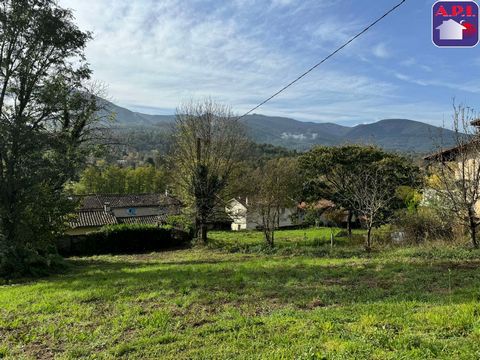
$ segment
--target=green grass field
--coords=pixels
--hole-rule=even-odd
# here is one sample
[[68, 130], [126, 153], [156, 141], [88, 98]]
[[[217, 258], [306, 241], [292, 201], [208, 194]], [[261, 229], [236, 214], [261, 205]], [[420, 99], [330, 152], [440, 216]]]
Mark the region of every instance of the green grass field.
[[[333, 251], [319, 240], [328, 230], [308, 230], [306, 238], [303, 230], [278, 233], [277, 239], [283, 251], [267, 254], [261, 250], [261, 233], [213, 233], [214, 248], [199, 248], [136, 256], [104, 256], [69, 260], [71, 268], [67, 273], [40, 280], [0, 287], [0, 358], [16, 359], [316, 359], [480, 359], [480, 252], [461, 247], [429, 246], [379, 249], [370, 255], [364, 254], [359, 243], [351, 244], [345, 239], [339, 241]], [[284, 250], [290, 242], [293, 247], [292, 253]], [[238, 246], [243, 242], [249, 243], [250, 247]]]

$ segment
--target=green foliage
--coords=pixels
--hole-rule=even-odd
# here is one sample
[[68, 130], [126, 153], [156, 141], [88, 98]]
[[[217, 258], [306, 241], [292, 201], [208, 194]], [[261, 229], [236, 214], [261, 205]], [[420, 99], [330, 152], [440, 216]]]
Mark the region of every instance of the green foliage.
[[396, 189], [396, 194], [399, 199], [401, 199], [410, 213], [415, 213], [419, 207], [422, 201], [423, 197], [421, 193], [418, 190], [408, 186], [401, 186]]
[[62, 254], [70, 256], [74, 255], [77, 256], [107, 254], [121, 254], [142, 253], [174, 248], [184, 247], [190, 240], [190, 236], [186, 233], [182, 231], [174, 229], [170, 226], [166, 226], [160, 227], [153, 225], [119, 224], [121, 225], [109, 225], [96, 232], [93, 232], [83, 236], [74, 237], [70, 238], [70, 246], [63, 249]]
[[386, 152], [374, 146], [347, 145], [339, 147], [318, 146], [300, 157], [299, 161], [306, 178], [304, 189], [304, 194], [307, 199], [314, 201], [322, 198], [326, 198], [347, 209], [353, 209], [352, 202], [352, 188], [359, 179], [360, 175], [370, 168], [374, 171], [376, 169], [383, 170], [385, 174], [385, 183], [390, 183], [394, 187], [405, 185], [418, 186], [420, 182], [420, 170], [409, 159], [402, 156]]
[[66, 264], [53, 245], [49, 245], [48, 247], [43, 249], [30, 244], [23, 246], [13, 246], [5, 245], [5, 242], [0, 241], [0, 279], [13, 279], [21, 277], [37, 277], [44, 276], [66, 269]]
[[66, 183], [74, 179], [90, 150], [90, 140], [99, 134], [99, 120], [98, 111], [101, 106], [97, 96], [99, 90], [87, 84], [91, 73], [85, 60], [83, 52], [91, 34], [81, 31], [73, 22], [72, 12], [62, 8], [53, 0], [9, 0], [1, 2], [0, 15], [0, 82], [2, 89], [0, 103], [0, 232], [4, 235], [0, 245], [4, 250], [0, 263], [10, 268], [9, 273], [30, 275], [38, 272], [38, 268], [43, 266], [48, 270], [56, 254], [52, 246], [56, 237], [62, 230], [64, 217], [71, 209], [63, 189]]
[[191, 234], [193, 234], [195, 225], [194, 224], [191, 217], [187, 215], [169, 215], [167, 219], [167, 224], [172, 227], [175, 228], [183, 230]]
[[[322, 198], [332, 200], [339, 206], [358, 216], [368, 231], [365, 245], [367, 252], [371, 247], [371, 230], [387, 223], [395, 211], [405, 205], [396, 194], [399, 187], [404, 186], [416, 188], [421, 184], [420, 170], [408, 158], [395, 154], [386, 152], [376, 147], [370, 146], [349, 145], [340, 147], [318, 147], [300, 157], [300, 163], [305, 175], [306, 181], [304, 188], [304, 197], [315, 202]], [[414, 207], [416, 199], [413, 194], [411, 201]]]
[[105, 167], [90, 166], [85, 169], [80, 176], [79, 182], [72, 185], [73, 192], [79, 195], [86, 194], [130, 194], [153, 193], [159, 193], [164, 192], [166, 188], [167, 176], [166, 172], [150, 165], [133, 168], [128, 167], [124, 168], [114, 165], [110, 165]]
[[454, 223], [450, 220], [445, 219], [437, 212], [433, 209], [427, 208], [421, 208], [416, 211], [409, 209], [406, 211], [400, 211], [394, 221], [394, 224], [396, 228], [405, 233], [407, 240], [415, 243], [419, 243], [431, 240], [446, 240], [446, 241], [454, 239]]
[[168, 130], [171, 124], [161, 127], [159, 123], [159, 126], [152, 126], [123, 128], [117, 129], [117, 136], [123, 140], [122, 143], [126, 143], [128, 147], [123, 150], [144, 152], [154, 151], [157, 150], [164, 154], [168, 153], [172, 145], [172, 137]]

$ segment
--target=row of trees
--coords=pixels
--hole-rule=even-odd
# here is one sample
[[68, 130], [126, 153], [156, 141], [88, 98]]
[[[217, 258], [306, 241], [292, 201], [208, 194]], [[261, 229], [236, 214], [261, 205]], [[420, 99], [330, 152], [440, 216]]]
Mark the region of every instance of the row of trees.
[[190, 103], [179, 109], [177, 114], [172, 161], [178, 193], [184, 199], [194, 218], [198, 238], [206, 243], [208, 225], [225, 207], [226, 201], [238, 195], [249, 196], [251, 209], [258, 214], [260, 225], [264, 232], [266, 243], [270, 246], [274, 246], [274, 232], [277, 227], [281, 210], [294, 207], [303, 200], [314, 202], [324, 198], [331, 200], [338, 206], [347, 210], [350, 224], [353, 215], [361, 219], [367, 230], [366, 249], [370, 251], [372, 229], [387, 222], [395, 211], [406, 204], [398, 197], [397, 189], [401, 187], [418, 187], [422, 181], [419, 168], [412, 163], [411, 159], [370, 146], [318, 147], [303, 155], [272, 159], [255, 164], [245, 162], [247, 142], [242, 125], [229, 109], [208, 100], [202, 103]]
[[167, 186], [168, 180], [167, 171], [162, 168], [157, 168], [151, 165], [135, 167], [121, 167], [113, 165], [103, 167], [93, 166], [88, 167], [81, 173], [79, 181], [74, 183], [70, 186], [73, 192], [78, 195], [91, 194], [130, 194], [153, 193], [161, 193], [165, 191]]

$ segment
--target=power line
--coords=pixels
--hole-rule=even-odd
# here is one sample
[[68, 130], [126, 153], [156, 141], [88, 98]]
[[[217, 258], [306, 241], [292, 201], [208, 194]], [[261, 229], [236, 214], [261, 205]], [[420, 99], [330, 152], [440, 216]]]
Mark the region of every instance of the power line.
[[358, 38], [367, 32], [378, 23], [395, 11], [407, 1], [403, 0], [396, 5], [373, 22], [360, 32], [358, 33], [338, 48], [302, 74], [271, 96], [238, 118], [241, 119], [250, 114], [254, 111], [262, 106], [286, 90], [328, 60]]

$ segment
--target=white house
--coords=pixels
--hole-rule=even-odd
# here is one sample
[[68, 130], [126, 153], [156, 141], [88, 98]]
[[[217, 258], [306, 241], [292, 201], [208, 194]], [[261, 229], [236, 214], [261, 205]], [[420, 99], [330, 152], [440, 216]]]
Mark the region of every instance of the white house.
[[[262, 226], [262, 220], [260, 215], [253, 205], [250, 203], [248, 198], [235, 198], [228, 202], [225, 209], [228, 215], [232, 220], [231, 228], [233, 231], [250, 230], [254, 230]], [[297, 208], [281, 208], [278, 224], [278, 228], [288, 227], [296, 224], [293, 219], [297, 212]]]
[[463, 31], [467, 29], [466, 27], [452, 19], [447, 20], [449, 21], [443, 21], [442, 25], [438, 26], [436, 29], [440, 31], [440, 39], [443, 40], [462, 40], [463, 38]]

